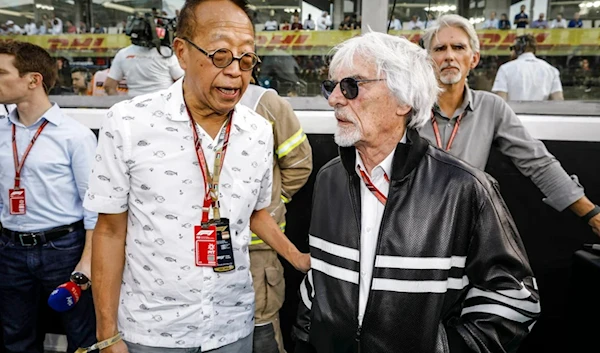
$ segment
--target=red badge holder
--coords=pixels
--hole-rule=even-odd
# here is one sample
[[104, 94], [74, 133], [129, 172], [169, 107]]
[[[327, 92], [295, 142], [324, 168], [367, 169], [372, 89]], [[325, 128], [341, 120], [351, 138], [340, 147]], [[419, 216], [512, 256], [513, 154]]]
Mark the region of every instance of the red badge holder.
[[16, 189], [9, 189], [9, 206], [11, 215], [24, 215], [26, 212], [26, 208], [25, 189], [21, 188]]

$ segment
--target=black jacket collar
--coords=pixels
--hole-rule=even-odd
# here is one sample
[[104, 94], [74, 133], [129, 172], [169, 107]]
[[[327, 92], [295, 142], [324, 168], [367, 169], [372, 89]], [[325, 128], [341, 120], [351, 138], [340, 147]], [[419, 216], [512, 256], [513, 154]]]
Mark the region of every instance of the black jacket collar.
[[[397, 181], [401, 180], [411, 173], [416, 167], [425, 154], [429, 143], [425, 139], [421, 138], [416, 130], [408, 128], [407, 131], [407, 138], [409, 143], [399, 143], [396, 148], [393, 159], [391, 180]], [[355, 147], [339, 147], [339, 154], [343, 165], [350, 176], [356, 175], [355, 167], [356, 161], [356, 156]]]

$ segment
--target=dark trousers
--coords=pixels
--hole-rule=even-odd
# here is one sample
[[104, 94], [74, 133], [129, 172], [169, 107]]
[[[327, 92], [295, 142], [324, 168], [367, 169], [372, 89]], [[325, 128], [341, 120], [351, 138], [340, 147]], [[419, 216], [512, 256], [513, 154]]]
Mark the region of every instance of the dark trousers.
[[275, 339], [275, 333], [274, 328], [272, 323], [267, 323], [269, 324], [259, 326], [255, 326], [254, 330], [253, 343], [253, 353], [279, 353], [278, 345]]
[[[43, 353], [43, 333], [38, 333], [38, 305], [45, 302], [52, 291], [58, 286], [68, 281], [72, 272], [79, 261], [85, 244], [85, 230], [78, 230], [42, 245], [26, 247], [12, 241], [4, 235], [0, 236], [0, 313], [4, 345], [7, 352], [32, 353]], [[77, 348], [90, 346], [96, 342], [95, 316], [91, 290], [82, 291], [81, 298], [74, 308], [59, 315], [62, 323], [50, 323], [54, 325], [62, 325], [67, 333], [68, 353], [74, 352]]]

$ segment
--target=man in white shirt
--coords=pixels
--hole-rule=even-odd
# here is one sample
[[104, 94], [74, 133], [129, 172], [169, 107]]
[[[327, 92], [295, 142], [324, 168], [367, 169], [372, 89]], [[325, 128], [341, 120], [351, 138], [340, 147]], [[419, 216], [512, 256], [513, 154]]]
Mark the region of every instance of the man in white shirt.
[[324, 11], [322, 14], [321, 18], [319, 18], [317, 26], [318, 30], [327, 30], [331, 29], [332, 24], [331, 19], [328, 13], [329, 12]]
[[[251, 20], [239, 1], [206, 0], [198, 3], [186, 2], [181, 10], [174, 47], [179, 62], [186, 75], [166, 90], [120, 102], [111, 108], [101, 129], [98, 150], [84, 207], [100, 212], [94, 239], [93, 268], [94, 298], [97, 309], [97, 335], [100, 342], [122, 334], [122, 340], [105, 349], [102, 353], [207, 351], [214, 353], [251, 353], [254, 323], [254, 300], [248, 250], [252, 231], [299, 270], [307, 271], [310, 266], [308, 255], [300, 253], [281, 231], [266, 209], [270, 202], [273, 159], [273, 136], [271, 124], [249, 108], [238, 104], [250, 81], [252, 68], [260, 61], [254, 51], [254, 30]], [[204, 48], [216, 50], [209, 56]]]
[[303, 25], [303, 29], [308, 30], [314, 30], [315, 28], [315, 23], [313, 19], [312, 21], [312, 17], [311, 14], [308, 14], [308, 16]]
[[419, 30], [424, 29], [424, 25], [423, 22], [420, 21], [416, 15], [413, 15], [407, 25], [407, 30]]
[[540, 59], [535, 56], [536, 46], [535, 38], [531, 35], [524, 35], [516, 38], [515, 44], [511, 47], [512, 51], [512, 56], [516, 59], [502, 65], [499, 69], [496, 76], [492, 91], [506, 100], [527, 101], [558, 100], [563, 100], [563, 91], [560, 79], [560, 74], [558, 70], [545, 61]]
[[400, 20], [398, 19], [393, 15], [392, 16], [391, 25], [389, 20], [388, 22], [388, 26], [390, 30], [402, 30], [402, 24]]
[[551, 28], [566, 28], [568, 27], [568, 23], [563, 17], [562, 13], [558, 13], [556, 17], [552, 22], [551, 24]]
[[55, 35], [64, 33], [63, 32], [63, 23], [61, 19], [55, 16], [54, 17], [51, 21], [52, 26], [51, 33]]
[[498, 29], [499, 27], [499, 21], [496, 17], [496, 12], [492, 11], [490, 14], [490, 17], [484, 23], [482, 29]]
[[36, 24], [30, 19], [27, 19], [27, 23], [24, 26], [24, 32], [28, 35], [36, 35], [38, 31], [37, 28]]
[[272, 15], [271, 18], [267, 21], [265, 22], [264, 26], [264, 30], [267, 31], [276, 31], [280, 28], [278, 28], [278, 23], [274, 18]]
[[143, 94], [155, 92], [165, 89], [171, 86], [173, 82], [182, 77], [184, 73], [179, 64], [175, 55], [168, 56], [173, 52], [170, 48], [161, 45], [161, 53], [155, 48], [150, 48], [132, 44], [120, 50], [116, 55], [111, 65], [109, 74], [104, 86], [105, 90], [108, 95], [118, 95], [118, 87], [119, 81], [126, 80], [128, 88], [128, 95], [135, 97]]
[[13, 22], [15, 21], [9, 20], [6, 23], [6, 25], [8, 29], [8, 33], [11, 34], [19, 35], [23, 33], [23, 30], [21, 29], [22, 28]]

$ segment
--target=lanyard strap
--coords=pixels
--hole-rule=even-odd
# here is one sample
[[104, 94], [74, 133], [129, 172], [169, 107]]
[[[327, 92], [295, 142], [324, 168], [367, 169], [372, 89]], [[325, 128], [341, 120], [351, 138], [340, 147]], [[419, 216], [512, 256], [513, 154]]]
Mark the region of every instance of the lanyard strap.
[[[452, 132], [447, 144], [445, 151], [447, 152], [450, 150], [459, 128], [460, 123], [466, 112], [467, 111], [463, 111], [458, 117], [455, 124]], [[442, 150], [442, 140], [437, 121], [436, 121], [434, 112], [432, 110], [431, 116], [431, 120], [436, 140], [437, 146]]]
[[[359, 165], [358, 167], [359, 173], [362, 179], [368, 190], [372, 192], [373, 194], [379, 201], [381, 203], [385, 206], [387, 201], [387, 196], [385, 195], [375, 186], [366, 172], [362, 170], [362, 169]], [[385, 180], [389, 183], [389, 178], [385, 172], [384, 171], [384, 176]]]
[[33, 146], [39, 136], [48, 123], [48, 120], [45, 120], [37, 130], [30, 142], [22, 157], [22, 160], [19, 162], [16, 140], [16, 127], [14, 123], [12, 126], [12, 142], [15, 171], [14, 188], [19, 189], [20, 188], [21, 172], [24, 165], [25, 161]]
[[222, 128], [217, 142], [217, 146], [222, 143], [221, 147], [216, 151], [214, 164], [213, 175], [210, 174], [196, 126], [196, 124], [188, 108], [188, 114], [190, 118], [196, 153], [201, 171], [203, 176], [205, 187], [205, 194], [201, 221], [203, 225], [207, 224], [209, 220], [209, 212], [211, 205], [213, 209], [213, 217], [220, 220], [219, 204], [218, 200], [219, 194], [219, 180], [224, 161], [229, 139], [231, 127], [232, 112], [225, 123], [225, 128]]

